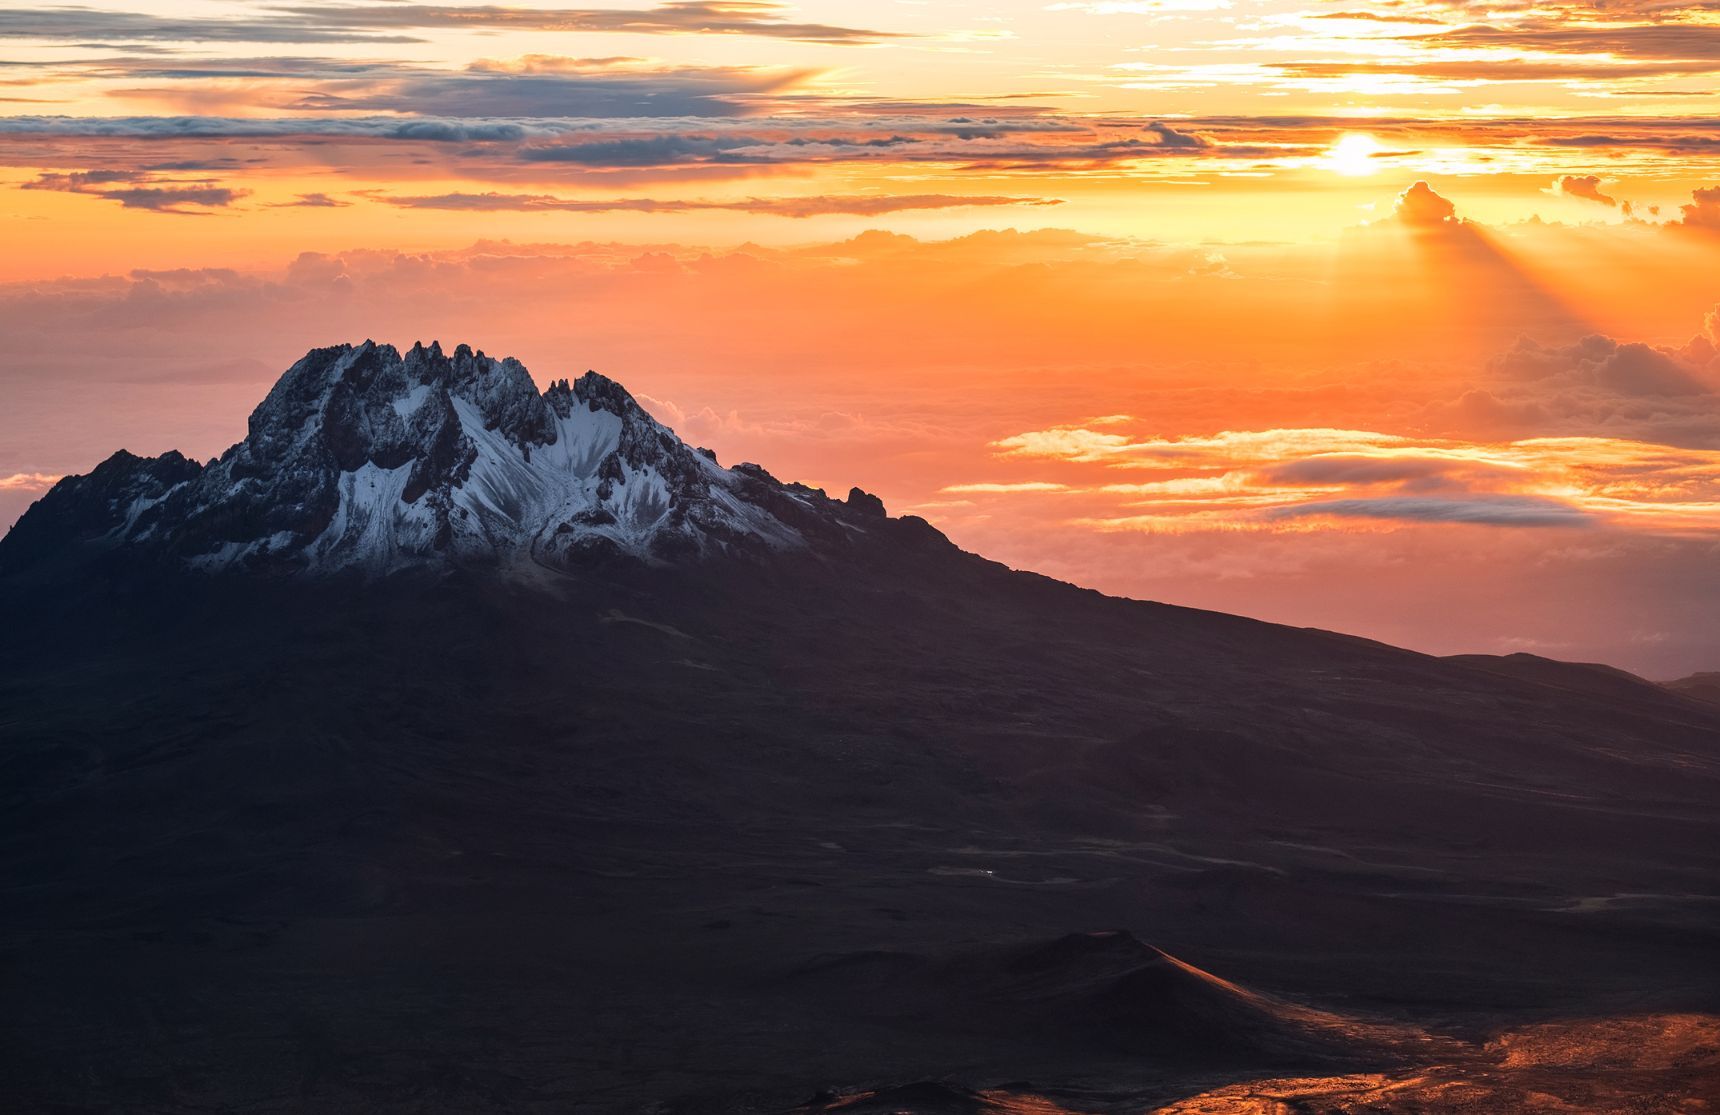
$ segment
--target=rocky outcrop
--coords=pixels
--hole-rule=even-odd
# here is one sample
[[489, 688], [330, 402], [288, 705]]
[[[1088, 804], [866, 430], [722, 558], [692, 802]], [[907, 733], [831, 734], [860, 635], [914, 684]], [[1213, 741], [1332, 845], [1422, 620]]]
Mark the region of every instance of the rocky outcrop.
[[598, 560], [687, 561], [718, 554], [758, 554], [830, 546], [890, 525], [881, 501], [856, 489], [844, 503], [803, 485], [783, 483], [756, 465], [723, 469], [709, 451], [693, 449], [647, 413], [621, 385], [593, 372], [539, 390], [522, 364], [461, 346], [446, 354], [436, 343], [405, 352], [369, 341], [314, 350], [289, 368], [250, 417], [247, 436], [204, 468], [174, 452], [148, 460], [121, 452], [86, 476], [66, 478], [29, 510], [0, 545], [0, 571], [11, 572], [49, 559], [65, 547], [124, 548], [209, 570], [248, 569], [309, 573], [356, 569], [378, 574], [423, 565], [522, 562], [567, 569]]

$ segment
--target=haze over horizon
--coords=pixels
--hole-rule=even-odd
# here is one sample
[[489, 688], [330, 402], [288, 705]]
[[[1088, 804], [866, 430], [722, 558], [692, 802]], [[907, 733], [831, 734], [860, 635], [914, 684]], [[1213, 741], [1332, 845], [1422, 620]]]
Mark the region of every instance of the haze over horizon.
[[1720, 114], [1720, 0], [17, 0], [0, 6], [0, 584], [0, 1110], [1019, 1115], [1720, 1110]]
[[617, 379], [686, 440], [838, 493], [857, 484], [984, 556], [1110, 592], [1356, 633], [1435, 653], [1520, 651], [1617, 665], [1659, 679], [1720, 667], [1720, 132], [1710, 114], [1720, 43], [1708, 5], [1153, 0], [1146, 3], [677, 3], [581, 7], [146, 1], [119, 8], [45, 5], [1, 11], [0, 328], [9, 344], [0, 379], [0, 524], [8, 525], [60, 476], [86, 472], [115, 449], [212, 457], [244, 435], [246, 418], [283, 369], [310, 347], [360, 340], [464, 342], [523, 360], [540, 385], [593, 368]]

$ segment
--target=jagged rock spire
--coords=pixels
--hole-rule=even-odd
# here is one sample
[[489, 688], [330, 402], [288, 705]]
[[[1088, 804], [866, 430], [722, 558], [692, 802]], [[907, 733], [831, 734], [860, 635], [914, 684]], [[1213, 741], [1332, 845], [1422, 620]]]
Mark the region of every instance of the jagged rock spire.
[[572, 568], [594, 557], [668, 561], [722, 554], [778, 552], [839, 543], [888, 522], [881, 502], [857, 489], [842, 503], [804, 486], [781, 483], [756, 465], [722, 469], [711, 453], [691, 448], [644, 410], [620, 384], [595, 372], [553, 382], [541, 394], [523, 364], [460, 344], [447, 354], [438, 342], [416, 343], [406, 353], [371, 340], [313, 350], [287, 370], [250, 417], [247, 436], [204, 469], [175, 453], [148, 460], [119, 453], [90, 474], [65, 480], [28, 512], [0, 545], [0, 571], [13, 570], [70, 545], [129, 547], [205, 569], [267, 568], [310, 573], [356, 568], [372, 572], [446, 563], [520, 563]]

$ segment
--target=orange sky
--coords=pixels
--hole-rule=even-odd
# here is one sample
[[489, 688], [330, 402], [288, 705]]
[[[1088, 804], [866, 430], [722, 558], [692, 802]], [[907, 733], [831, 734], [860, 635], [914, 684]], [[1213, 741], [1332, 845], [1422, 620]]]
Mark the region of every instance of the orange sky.
[[7, 523], [56, 476], [86, 469], [114, 448], [218, 453], [278, 372], [309, 347], [344, 340], [464, 342], [522, 358], [543, 381], [594, 366], [629, 385], [687, 438], [813, 484], [867, 486], [986, 554], [1105, 589], [1359, 632], [1437, 651], [1518, 649], [1615, 662], [1659, 676], [1720, 667], [1720, 324], [1720, 127], [1707, 112], [1720, 70], [1720, 21], [1699, 4], [1249, 2], [1245, 0], [468, 6], [402, 3], [176, 3], [0, 10], [0, 503]]

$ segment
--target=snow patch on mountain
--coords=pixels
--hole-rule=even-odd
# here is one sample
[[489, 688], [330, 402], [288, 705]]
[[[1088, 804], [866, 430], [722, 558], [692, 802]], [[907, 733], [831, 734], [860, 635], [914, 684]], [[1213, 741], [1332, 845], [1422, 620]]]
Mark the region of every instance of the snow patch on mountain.
[[88, 476], [67, 478], [32, 508], [0, 545], [0, 569], [17, 568], [72, 542], [147, 550], [202, 570], [261, 569], [313, 573], [353, 570], [375, 573], [446, 563], [528, 564], [563, 569], [616, 558], [661, 563], [723, 555], [791, 551], [865, 535], [887, 521], [880, 502], [856, 489], [845, 503], [802, 485], [783, 484], [755, 464], [722, 468], [710, 452], [691, 448], [645, 411], [620, 384], [591, 372], [540, 391], [522, 364], [459, 345], [451, 354], [419, 344], [403, 354], [390, 346], [367, 343], [314, 350], [285, 373], [250, 417], [247, 437], [204, 467], [175, 454], [147, 459], [120, 452]]

